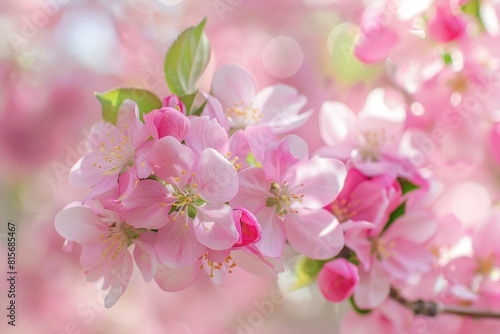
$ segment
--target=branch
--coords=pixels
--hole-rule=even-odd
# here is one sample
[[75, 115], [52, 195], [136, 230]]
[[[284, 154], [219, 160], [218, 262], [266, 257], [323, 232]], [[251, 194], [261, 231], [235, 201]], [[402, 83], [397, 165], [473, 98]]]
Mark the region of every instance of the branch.
[[393, 299], [403, 306], [409, 309], [416, 315], [422, 315], [432, 317], [434, 317], [440, 314], [451, 314], [461, 316], [466, 316], [476, 318], [487, 318], [500, 319], [500, 312], [496, 312], [488, 310], [482, 310], [469, 307], [453, 305], [447, 305], [431, 301], [418, 300], [416, 301], [409, 301], [398, 293], [395, 289], [391, 289], [390, 296]]

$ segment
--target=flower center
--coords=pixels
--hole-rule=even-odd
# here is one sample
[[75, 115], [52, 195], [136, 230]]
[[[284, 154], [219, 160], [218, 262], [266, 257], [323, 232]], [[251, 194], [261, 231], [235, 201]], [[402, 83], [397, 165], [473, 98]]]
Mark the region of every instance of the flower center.
[[123, 134], [122, 135], [119, 141], [110, 134], [107, 134], [108, 139], [108, 143], [101, 142], [99, 149], [101, 154], [97, 156], [101, 159], [97, 161], [92, 165], [95, 167], [103, 170], [103, 175], [110, 175], [120, 173], [128, 167], [133, 165], [134, 159], [134, 150], [129, 138]]
[[[288, 212], [297, 213], [299, 212], [296, 209], [298, 204], [302, 202], [303, 194], [297, 194], [299, 195], [293, 193], [298, 187], [289, 190], [288, 182], [286, 180], [281, 187], [277, 182], [272, 182], [270, 188], [270, 193], [274, 196], [267, 198], [266, 203], [267, 207], [276, 207], [276, 213], [282, 218], [284, 218]], [[302, 184], [299, 187], [304, 186]]]
[[351, 201], [353, 200], [348, 201], [346, 198], [340, 200], [336, 200], [332, 203], [331, 208], [332, 213], [335, 215], [339, 222], [344, 222], [350, 219], [358, 213], [354, 210], [359, 203], [359, 201]]
[[396, 245], [396, 242], [394, 241], [387, 242], [386, 240], [382, 239], [377, 239], [373, 241], [372, 248], [372, 254], [376, 255], [377, 259], [382, 260], [387, 259], [391, 257], [396, 256], [396, 253], [394, 249]]
[[380, 131], [375, 130], [371, 131], [366, 131], [362, 132], [360, 138], [359, 137], [360, 145], [359, 152], [361, 156], [364, 161], [377, 161], [380, 154], [381, 149], [382, 145], [386, 142], [387, 138], [386, 136], [385, 129], [380, 129]]
[[[206, 202], [198, 195], [197, 191], [198, 185], [194, 181], [193, 177], [196, 176], [195, 173], [192, 173], [192, 177], [188, 180], [187, 184], [181, 186], [179, 185], [175, 186], [169, 185], [167, 186], [176, 199], [176, 201], [172, 204], [172, 208], [171, 212], [177, 212], [172, 219], [175, 221], [179, 214], [183, 215], [187, 212], [189, 217], [194, 218], [196, 215], [196, 208], [205, 204]], [[181, 179], [178, 178], [174, 178], [177, 182]], [[184, 175], [187, 173], [183, 170], [182, 173]]]
[[232, 273], [232, 269], [237, 266], [231, 256], [227, 256], [225, 260], [222, 262], [216, 262], [209, 260], [208, 252], [207, 254], [206, 252], [202, 258], [202, 265], [201, 263], [200, 269], [204, 269], [205, 265], [210, 269], [210, 277], [213, 278], [215, 270], [223, 270], [229, 273], [230, 274]]
[[249, 105], [244, 102], [242, 100], [241, 102], [237, 102], [231, 107], [226, 109], [226, 115], [232, 128], [236, 130], [237, 129], [243, 129], [250, 125], [255, 123], [262, 119], [263, 115], [258, 108], [254, 107], [251, 101]]
[[107, 248], [103, 251], [102, 257], [105, 258], [111, 253], [111, 258], [116, 259], [121, 252], [126, 249], [132, 244], [134, 239], [135, 239], [139, 236], [139, 232], [126, 223], [115, 223], [107, 229], [110, 232], [106, 235], [101, 235], [100, 238], [103, 243], [107, 244]]

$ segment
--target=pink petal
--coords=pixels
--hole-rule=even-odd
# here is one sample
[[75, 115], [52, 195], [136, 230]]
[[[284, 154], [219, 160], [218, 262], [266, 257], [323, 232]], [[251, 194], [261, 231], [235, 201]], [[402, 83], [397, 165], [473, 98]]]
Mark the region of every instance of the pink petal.
[[345, 242], [346, 246], [353, 250], [356, 254], [366, 272], [372, 265], [372, 238], [370, 234], [376, 227], [376, 225], [370, 222], [358, 221], [356, 222], [350, 221], [344, 223], [341, 225], [344, 231], [345, 235]]
[[336, 157], [343, 160], [348, 158], [355, 144], [356, 123], [357, 119], [355, 114], [349, 107], [342, 103], [338, 102], [333, 102], [327, 101], [321, 107], [319, 117], [319, 128], [321, 136], [327, 145], [335, 149]]
[[161, 266], [158, 268], [154, 277], [155, 281], [162, 290], [170, 292], [176, 292], [188, 288], [195, 280], [197, 276], [200, 272], [199, 266], [200, 265], [196, 264], [175, 269], [172, 269], [165, 266]]
[[338, 160], [329, 158], [321, 158], [316, 156], [305, 162], [298, 164], [289, 180], [290, 188], [297, 187], [294, 191], [294, 195], [303, 195], [302, 204], [305, 208], [316, 209], [323, 208], [334, 200], [339, 193], [347, 173], [344, 164]]
[[203, 96], [207, 99], [205, 107], [202, 112], [202, 116], [207, 116], [211, 119], [216, 119], [219, 124], [227, 131], [230, 130], [230, 125], [222, 106], [218, 99], [211, 95], [202, 92]]
[[380, 18], [374, 17], [370, 17], [363, 20], [361, 27], [361, 35], [356, 44], [354, 54], [363, 62], [369, 64], [375, 64], [383, 61], [388, 57], [399, 41], [399, 36], [395, 31], [388, 27], [381, 24]]
[[238, 190], [238, 175], [233, 165], [218, 152], [211, 148], [206, 148], [201, 154], [198, 160], [191, 170], [195, 173], [194, 180], [198, 187], [198, 192], [202, 198], [208, 202], [217, 203], [222, 203], [231, 200], [236, 194]]
[[257, 248], [261, 251], [263, 255], [276, 258], [280, 257], [283, 251], [286, 240], [286, 232], [282, 221], [278, 217], [274, 210], [274, 208], [264, 207], [261, 211], [256, 214], [256, 216], [262, 228], [262, 236], [260, 241], [257, 245]]
[[92, 164], [94, 164], [100, 157], [100, 152], [90, 152], [79, 159], [73, 166], [70, 171], [69, 180], [71, 185], [77, 187], [88, 187], [93, 186], [98, 183], [103, 179], [103, 171]]
[[194, 229], [196, 236], [201, 243], [213, 250], [225, 250], [231, 248], [236, 242], [239, 236], [233, 220], [232, 209], [228, 205], [222, 204], [207, 204], [202, 207], [197, 207], [197, 214], [193, 222]]
[[199, 242], [196, 236], [191, 222], [187, 222], [179, 217], [175, 220], [171, 220], [166, 226], [158, 230], [157, 241], [155, 249], [160, 260], [164, 264], [172, 268], [177, 268], [192, 265], [197, 262], [200, 257], [206, 252], [207, 248]]
[[289, 132], [299, 128], [305, 124], [313, 114], [313, 110], [310, 110], [297, 115], [290, 115], [286, 116], [281, 114], [277, 115], [272, 119], [267, 122], [260, 122], [259, 124], [270, 128], [273, 134], [281, 134]]
[[91, 209], [84, 207], [78, 206], [62, 210], [55, 216], [55, 227], [57, 232], [63, 237], [76, 242], [82, 245], [91, 245], [100, 243], [100, 237], [107, 232], [107, 227], [95, 213]]
[[271, 197], [270, 190], [270, 183], [267, 179], [262, 168], [253, 167], [242, 171], [239, 174], [239, 190], [235, 197], [230, 202], [231, 206], [241, 206], [246, 208], [250, 211], [255, 214], [265, 207], [267, 198]]
[[432, 214], [423, 211], [419, 212], [408, 213], [395, 221], [382, 237], [387, 240], [398, 238], [404, 238], [412, 241], [418, 244], [423, 244], [430, 240], [435, 234], [437, 230], [437, 222]]
[[299, 214], [289, 213], [285, 218], [284, 223], [287, 238], [291, 245], [299, 252], [313, 259], [328, 259], [333, 257], [338, 254], [344, 245], [344, 237], [343, 232], [338, 223], [337, 219], [329, 212], [323, 209], [318, 210], [301, 210]]
[[133, 269], [133, 262], [132, 258], [128, 252], [127, 252], [123, 260], [122, 266], [119, 271], [112, 272], [112, 283], [109, 291], [105, 298], [104, 302], [105, 308], [111, 308], [119, 299], [123, 294], [131, 278]]
[[236, 250], [231, 252], [231, 256], [233, 260], [237, 265], [237, 266], [250, 273], [255, 275], [277, 277], [277, 273], [284, 271], [284, 268], [281, 259], [265, 258], [261, 255], [247, 252], [242, 250]]
[[[150, 157], [150, 161], [153, 166], [155, 174], [157, 175], [165, 181], [170, 183], [184, 185], [191, 175], [191, 170], [196, 160], [195, 156], [191, 149], [183, 145], [173, 137], [168, 136], [156, 141], [151, 149]], [[176, 178], [180, 179], [177, 182]]]
[[137, 171], [138, 178], [144, 179], [150, 176], [152, 172], [152, 167], [149, 161], [149, 157], [151, 149], [154, 143], [152, 140], [148, 140], [138, 148], [135, 152], [135, 167]]
[[191, 118], [191, 128], [185, 139], [186, 145], [192, 149], [195, 154], [199, 156], [207, 148], [212, 148], [222, 154], [226, 154], [228, 150], [228, 137], [225, 129], [214, 119], [210, 119], [206, 116]]
[[140, 270], [145, 282], [150, 282], [153, 278], [155, 274], [156, 267], [160, 264], [156, 254], [155, 248], [157, 233], [147, 231], [140, 234], [139, 238], [135, 240], [134, 245], [135, 243], [134, 253], [133, 253], [135, 262]]
[[303, 95], [299, 95], [298, 91], [293, 87], [286, 85], [279, 84], [272, 86], [266, 87], [257, 94], [254, 101], [257, 108], [259, 108], [263, 115], [263, 117], [259, 123], [270, 127], [273, 133], [278, 134], [290, 131], [297, 128], [305, 123], [313, 113], [311, 111], [298, 115], [307, 102], [307, 98]]
[[359, 282], [354, 294], [354, 299], [358, 307], [362, 309], [371, 309], [379, 306], [389, 297], [390, 289], [390, 282], [384, 272], [377, 266], [375, 266], [368, 272], [359, 269]]
[[121, 217], [129, 224], [137, 228], [143, 228], [154, 229], [159, 228], [167, 224], [169, 220], [168, 216], [171, 206], [176, 201], [163, 184], [155, 180], [140, 180], [132, 194], [122, 201], [124, 207], [120, 212]]
[[212, 82], [212, 88], [213, 94], [221, 103], [224, 108], [232, 107], [234, 103], [238, 103], [243, 102], [247, 104], [255, 97], [256, 92], [254, 80], [247, 71], [238, 65], [232, 64], [225, 65], [215, 72]]

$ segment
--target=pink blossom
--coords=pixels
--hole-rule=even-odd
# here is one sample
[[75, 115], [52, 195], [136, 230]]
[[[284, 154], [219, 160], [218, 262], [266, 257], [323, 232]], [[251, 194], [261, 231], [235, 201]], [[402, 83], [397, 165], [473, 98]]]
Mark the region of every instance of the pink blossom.
[[[72, 168], [70, 174], [70, 181], [72, 185], [82, 187], [93, 187], [92, 191], [86, 196], [88, 200], [115, 187], [120, 176], [124, 174], [132, 180], [149, 177], [151, 170], [147, 156], [152, 143], [142, 130], [143, 125], [132, 111], [121, 108], [119, 115], [117, 125], [105, 122], [99, 123], [93, 126], [89, 140], [90, 152], [83, 156]], [[127, 187], [124, 192], [130, 191], [133, 187]], [[135, 182], [130, 182], [131, 186]]]
[[237, 65], [225, 65], [215, 73], [212, 84], [214, 98], [208, 98], [207, 108], [207, 115], [216, 118], [224, 128], [233, 132], [239, 129], [243, 129], [252, 125], [259, 125], [268, 126], [276, 134], [288, 132], [297, 128], [304, 124], [311, 117], [312, 111], [299, 113], [306, 103], [306, 98], [298, 93], [296, 89], [290, 86], [281, 84], [269, 86], [256, 93], [256, 86], [253, 79], [247, 71]]
[[401, 102], [401, 96], [392, 90], [385, 90], [380, 88], [370, 92], [362, 109], [357, 115], [345, 104], [338, 102], [324, 102], [320, 111], [320, 133], [327, 146], [319, 150], [318, 154], [344, 160], [351, 158], [355, 167], [368, 177], [386, 172], [401, 173], [403, 161], [398, 155], [399, 141], [403, 131], [406, 114], [404, 106]]
[[262, 228], [262, 239], [257, 245], [264, 255], [275, 257], [280, 256], [287, 239], [295, 249], [313, 258], [329, 258], [337, 254], [343, 246], [343, 237], [338, 225], [337, 219], [323, 207], [334, 199], [345, 175], [345, 168], [339, 160], [315, 157], [308, 160], [307, 146], [297, 136], [289, 135], [282, 140], [268, 145], [261, 163], [262, 168], [254, 167], [239, 172], [240, 189], [230, 204], [244, 206], [255, 214]]
[[[212, 148], [207, 148], [198, 156], [188, 147], [178, 142], [175, 138], [168, 136], [157, 141], [152, 147], [150, 159], [153, 166], [155, 175], [168, 185], [169, 190], [174, 198], [173, 206], [176, 210], [170, 214], [170, 223], [158, 231], [158, 243], [156, 249], [162, 262], [172, 266], [180, 266], [192, 263], [204, 252], [202, 247], [192, 241], [198, 241], [206, 247], [216, 250], [222, 250], [230, 248], [239, 238], [233, 219], [232, 209], [225, 203], [232, 199], [238, 190], [238, 180], [236, 171], [230, 162]], [[177, 249], [174, 244], [183, 246]], [[189, 250], [191, 244], [194, 248]]]
[[354, 295], [357, 305], [363, 308], [374, 308], [380, 305], [389, 295], [391, 284], [400, 284], [407, 281], [411, 277], [420, 275], [430, 268], [434, 261], [434, 257], [425, 247], [426, 243], [433, 237], [436, 231], [436, 221], [428, 214], [424, 212], [415, 212], [406, 214], [397, 220], [385, 231], [381, 231], [380, 226], [367, 222], [352, 222], [344, 224], [346, 246], [354, 251], [361, 263], [359, 272], [360, 280]]
[[331, 261], [325, 264], [318, 276], [318, 284], [321, 291], [327, 300], [338, 303], [348, 298], [354, 292], [359, 280], [357, 267], [343, 258], [342, 258]]
[[92, 207], [79, 206], [77, 202], [57, 214], [55, 220], [55, 226], [58, 233], [65, 238], [82, 245], [82, 252], [79, 260], [85, 268], [88, 281], [100, 282], [100, 288], [104, 290], [109, 289], [105, 302], [106, 308], [114, 305], [124, 292], [131, 278], [133, 267], [133, 259], [128, 249], [130, 245], [134, 244], [134, 258], [146, 282], [151, 281], [158, 263], [154, 249], [156, 234], [152, 232], [137, 230], [121, 220], [116, 212], [105, 210], [96, 203], [88, 203]]

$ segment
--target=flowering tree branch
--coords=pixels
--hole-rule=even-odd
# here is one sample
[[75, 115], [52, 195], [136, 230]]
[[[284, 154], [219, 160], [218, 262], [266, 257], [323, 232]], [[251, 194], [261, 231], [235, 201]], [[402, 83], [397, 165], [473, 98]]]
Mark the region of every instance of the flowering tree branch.
[[440, 314], [451, 314], [461, 316], [465, 316], [477, 318], [489, 318], [500, 319], [500, 312], [497, 312], [489, 310], [482, 310], [464, 306], [452, 305], [447, 305], [433, 301], [418, 300], [416, 301], [410, 301], [399, 294], [397, 290], [391, 289], [390, 297], [403, 306], [409, 309], [416, 315], [421, 315], [434, 317]]

